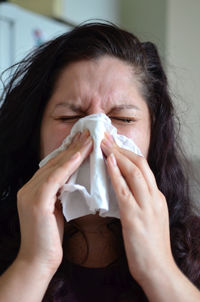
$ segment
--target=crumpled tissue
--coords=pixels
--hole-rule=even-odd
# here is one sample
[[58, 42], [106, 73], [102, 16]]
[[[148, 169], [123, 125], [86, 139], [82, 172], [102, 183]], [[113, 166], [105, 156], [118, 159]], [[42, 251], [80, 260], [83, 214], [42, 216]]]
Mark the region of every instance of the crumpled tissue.
[[85, 129], [89, 130], [94, 142], [93, 146], [93, 150], [88, 157], [70, 178], [67, 183], [62, 186], [59, 197], [61, 201], [64, 216], [67, 221], [90, 214], [94, 214], [98, 211], [99, 215], [103, 217], [107, 216], [112, 217], [120, 218], [119, 210], [116, 196], [112, 186], [111, 181], [106, 170], [105, 158], [100, 147], [101, 142], [104, 137], [104, 133], [107, 132], [111, 134], [118, 146], [131, 151], [142, 156], [140, 149], [135, 144], [132, 140], [125, 136], [117, 134], [117, 129], [113, 126], [109, 117], [102, 113], [97, 114], [93, 114], [80, 119], [75, 123], [71, 130], [71, 133], [65, 138], [60, 147], [52, 152], [43, 159], [39, 164], [40, 167], [46, 164], [48, 160], [57, 155], [61, 151], [67, 148], [75, 134], [80, 131], [81, 133]]

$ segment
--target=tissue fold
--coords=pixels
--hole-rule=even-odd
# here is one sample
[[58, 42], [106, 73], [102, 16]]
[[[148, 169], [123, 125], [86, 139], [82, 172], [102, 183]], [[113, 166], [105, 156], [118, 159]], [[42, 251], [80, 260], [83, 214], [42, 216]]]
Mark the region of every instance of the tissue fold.
[[64, 140], [61, 146], [45, 157], [39, 164], [40, 167], [47, 163], [49, 159], [55, 156], [70, 145], [72, 139], [77, 132], [81, 132], [85, 129], [89, 130], [94, 142], [92, 151], [89, 156], [71, 177], [66, 184], [62, 187], [59, 198], [61, 201], [63, 209], [63, 213], [67, 221], [90, 214], [95, 214], [98, 210], [101, 217], [107, 217], [105, 216], [120, 218], [120, 215], [116, 197], [110, 180], [106, 170], [106, 165], [104, 156], [100, 147], [101, 142], [104, 137], [104, 133], [107, 132], [111, 134], [118, 146], [131, 151], [142, 156], [140, 149], [137, 147], [133, 141], [125, 136], [117, 134], [117, 129], [113, 126], [109, 117], [102, 113], [97, 114], [93, 114], [80, 119], [75, 123], [71, 130], [71, 133]]

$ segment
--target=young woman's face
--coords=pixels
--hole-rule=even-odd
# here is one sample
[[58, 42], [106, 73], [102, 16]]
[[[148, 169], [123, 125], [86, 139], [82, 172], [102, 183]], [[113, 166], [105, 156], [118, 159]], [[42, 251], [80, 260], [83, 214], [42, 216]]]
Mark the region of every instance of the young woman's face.
[[65, 137], [69, 134], [72, 127], [79, 119], [85, 116], [96, 113], [103, 113], [110, 117], [113, 125], [117, 128], [119, 134], [125, 135], [134, 141], [138, 146], [145, 157], [147, 157], [150, 140], [150, 136], [151, 122], [148, 107], [139, 90], [137, 81], [135, 77], [131, 66], [127, 64], [123, 61], [113, 57], [105, 56], [95, 60], [85, 60], [73, 63], [67, 66], [62, 72], [56, 83], [54, 91], [46, 107], [41, 124], [40, 153], [41, 159], [60, 146]]

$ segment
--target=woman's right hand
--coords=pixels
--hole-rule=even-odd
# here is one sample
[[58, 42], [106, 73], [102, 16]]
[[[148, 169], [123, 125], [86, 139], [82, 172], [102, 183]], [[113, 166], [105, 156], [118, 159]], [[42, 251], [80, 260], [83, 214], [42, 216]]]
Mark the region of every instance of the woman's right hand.
[[83, 134], [78, 133], [74, 138], [70, 146], [55, 157], [50, 160], [34, 174], [32, 178], [18, 191], [17, 198], [21, 235], [21, 244], [17, 259], [20, 259], [31, 265], [36, 265], [49, 271], [49, 273], [54, 274], [61, 262], [63, 254], [62, 247], [62, 242], [64, 230], [64, 219], [60, 203], [57, 197], [62, 186], [67, 182], [70, 177], [77, 169], [92, 150], [92, 140], [87, 129]]

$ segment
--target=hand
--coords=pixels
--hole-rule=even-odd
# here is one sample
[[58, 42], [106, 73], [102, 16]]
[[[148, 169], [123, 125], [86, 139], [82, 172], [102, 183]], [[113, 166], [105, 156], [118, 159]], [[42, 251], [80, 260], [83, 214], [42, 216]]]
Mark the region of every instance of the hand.
[[49, 161], [33, 175], [29, 182], [24, 185], [18, 192], [18, 209], [20, 222], [21, 236], [21, 244], [18, 258], [27, 261], [31, 264], [34, 263], [47, 269], [54, 274], [62, 260], [63, 251], [62, 250], [62, 244], [64, 228], [64, 218], [62, 212], [60, 203], [57, 197], [61, 188], [89, 154], [92, 149], [92, 141], [88, 130], [83, 132], [83, 134], [78, 133], [74, 138], [70, 146]]
[[132, 152], [118, 147], [110, 135], [106, 134], [106, 138], [102, 142], [101, 146], [104, 153], [107, 157], [108, 172], [112, 182], [118, 201], [124, 241], [127, 258], [130, 272], [135, 280], [142, 286], [143, 282], [150, 279], [155, 270], [160, 271], [161, 267], [175, 266], [171, 251], [169, 229], [168, 209], [165, 197], [159, 190], [156, 183], [155, 178], [145, 158], [139, 156]]

